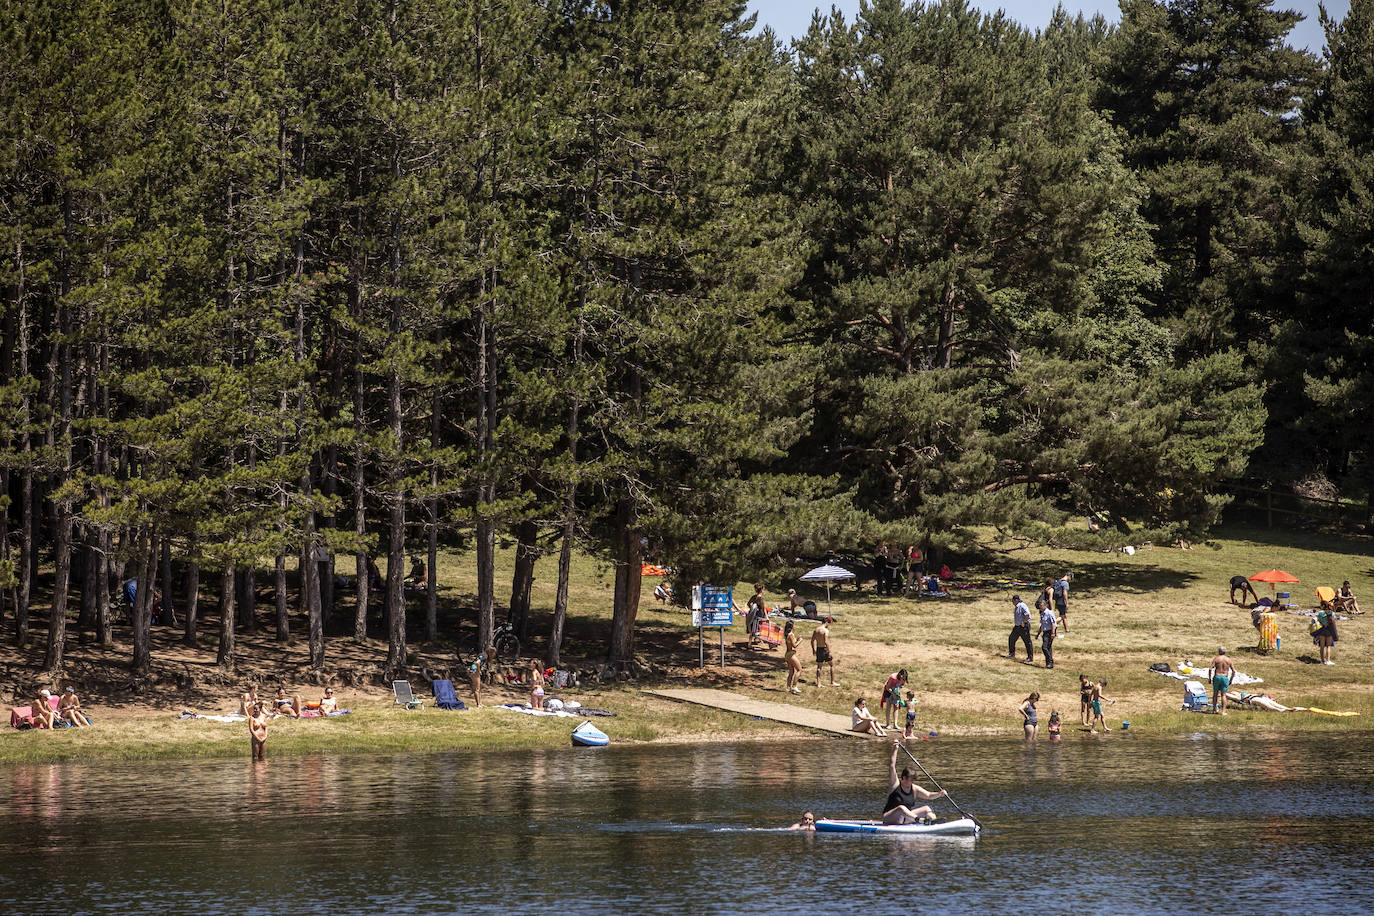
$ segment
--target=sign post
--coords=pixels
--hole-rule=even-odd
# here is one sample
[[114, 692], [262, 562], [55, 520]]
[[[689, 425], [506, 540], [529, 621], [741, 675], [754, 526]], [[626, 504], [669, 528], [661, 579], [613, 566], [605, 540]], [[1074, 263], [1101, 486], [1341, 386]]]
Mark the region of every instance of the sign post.
[[693, 624], [699, 628], [699, 666], [704, 668], [704, 629], [708, 627], [718, 628], [719, 636], [720, 666], [724, 668], [724, 628], [733, 625], [734, 605], [732, 595], [732, 588], [701, 585], [692, 587]]

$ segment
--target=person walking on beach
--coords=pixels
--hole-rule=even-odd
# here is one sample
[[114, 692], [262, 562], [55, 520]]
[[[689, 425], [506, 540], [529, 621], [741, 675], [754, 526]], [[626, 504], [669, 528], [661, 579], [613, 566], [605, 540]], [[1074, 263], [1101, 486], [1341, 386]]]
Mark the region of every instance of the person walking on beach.
[[785, 623], [784, 635], [785, 654], [784, 658], [787, 671], [787, 689], [790, 694], [801, 694], [798, 684], [802, 668], [797, 652], [801, 641], [795, 632], [795, 624], [790, 620]]
[[250, 713], [248, 720], [250, 735], [252, 759], [259, 760], [265, 760], [265, 744], [268, 732], [267, 718], [260, 703], [254, 705]]
[[1047, 605], [1040, 609], [1040, 624], [1037, 633], [1041, 638], [1041, 647], [1046, 669], [1054, 669], [1053, 644], [1056, 634], [1057, 622], [1053, 608]]
[[1059, 618], [1060, 625], [1064, 632], [1068, 633], [1067, 622], [1068, 598], [1070, 587], [1070, 583], [1073, 577], [1073, 572], [1066, 572], [1052, 584], [1052, 594], [1054, 608]]
[[1226, 715], [1226, 693], [1237, 671], [1228, 656], [1224, 646], [1218, 646], [1217, 655], [1212, 659], [1209, 670], [1212, 687], [1212, 700], [1214, 709], [1222, 715]]
[[899, 776], [895, 765], [901, 742], [894, 739], [889, 766], [889, 776], [891, 789], [884, 806], [883, 823], [888, 825], [917, 823], [936, 819], [934, 812], [927, 804], [916, 808], [918, 800], [931, 801], [946, 796], [945, 791], [932, 792], [914, 784], [914, 775], [909, 768], [903, 768]]
[[1012, 595], [1012, 602], [1014, 606], [1014, 624], [1008, 639], [1008, 658], [1015, 658], [1015, 645], [1018, 640], [1023, 641], [1027, 654], [1027, 663], [1033, 662], [1033, 650], [1029, 626], [1030, 622], [1030, 610], [1021, 599], [1021, 595]]
[[1032, 742], [1037, 737], [1038, 727], [1038, 713], [1036, 705], [1041, 696], [1038, 692], [1033, 692], [1018, 706], [1018, 711], [1023, 717], [1024, 738]]
[[830, 686], [835, 687], [839, 686], [835, 679], [833, 657], [829, 644], [829, 624], [833, 622], [833, 617], [827, 615], [811, 636], [811, 645], [816, 661], [816, 687], [821, 686], [821, 671], [823, 665], [829, 665], [830, 681]]

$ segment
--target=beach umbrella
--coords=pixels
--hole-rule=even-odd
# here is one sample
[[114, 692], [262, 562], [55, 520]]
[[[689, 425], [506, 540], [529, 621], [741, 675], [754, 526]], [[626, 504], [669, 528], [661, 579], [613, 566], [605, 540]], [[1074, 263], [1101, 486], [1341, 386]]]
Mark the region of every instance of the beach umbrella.
[[830, 565], [825, 565], [811, 570], [801, 576], [799, 580], [810, 582], [824, 582], [827, 596], [827, 615], [830, 615], [830, 590], [833, 582], [855, 578], [853, 573], [841, 567]]
[[1284, 571], [1275, 569], [1271, 569], [1256, 574], [1249, 577], [1249, 581], [1255, 581], [1267, 583], [1271, 585], [1271, 591], [1276, 589], [1276, 585], [1280, 583], [1294, 584], [1300, 581], [1298, 578]]

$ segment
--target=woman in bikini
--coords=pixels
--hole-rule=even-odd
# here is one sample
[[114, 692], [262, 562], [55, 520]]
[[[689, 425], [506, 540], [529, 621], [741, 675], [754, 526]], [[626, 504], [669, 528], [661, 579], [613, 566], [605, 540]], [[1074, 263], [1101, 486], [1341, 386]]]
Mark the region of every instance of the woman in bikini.
[[801, 694], [798, 684], [802, 668], [800, 661], [796, 655], [801, 641], [794, 631], [794, 624], [791, 620], [785, 624], [784, 632], [785, 652], [785, 662], [787, 670], [787, 690], [793, 694]]
[[1086, 727], [1091, 727], [1091, 705], [1093, 689], [1092, 684], [1086, 675], [1080, 674], [1079, 678], [1080, 682], [1080, 703], [1081, 707], [1080, 712], [1082, 725]]

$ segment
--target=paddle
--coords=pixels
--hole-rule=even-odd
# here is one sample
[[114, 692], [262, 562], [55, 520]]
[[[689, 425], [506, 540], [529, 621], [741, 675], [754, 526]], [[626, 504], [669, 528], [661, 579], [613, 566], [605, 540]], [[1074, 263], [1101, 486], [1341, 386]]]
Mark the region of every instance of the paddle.
[[936, 791], [945, 791], [945, 797], [951, 804], [962, 816], [971, 820], [981, 829], [983, 825], [980, 821], [967, 813], [950, 797], [947, 791], [942, 788], [934, 778], [905, 746], [898, 744], [902, 749], [911, 759], [936, 789]]

